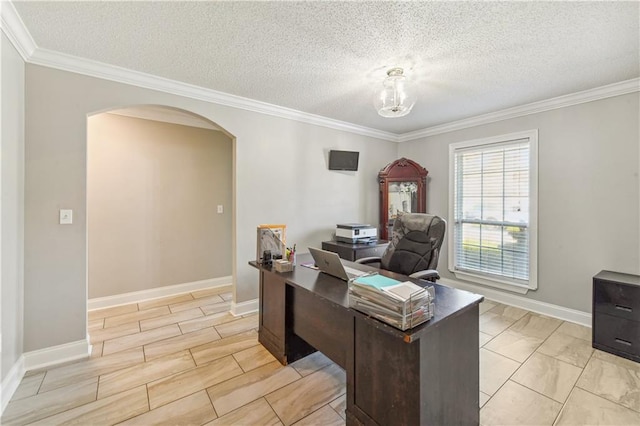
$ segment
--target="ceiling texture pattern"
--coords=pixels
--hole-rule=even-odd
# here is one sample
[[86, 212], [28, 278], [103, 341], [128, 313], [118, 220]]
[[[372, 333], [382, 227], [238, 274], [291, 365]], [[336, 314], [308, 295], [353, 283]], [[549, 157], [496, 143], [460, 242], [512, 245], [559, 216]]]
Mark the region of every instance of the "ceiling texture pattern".
[[[158, 76], [222, 92], [386, 132], [401, 134], [500, 110], [633, 79], [640, 77], [640, 2], [632, 2], [296, 2], [139, 1], [131, 2], [54, 2], [16, 1], [12, 3], [38, 47]], [[402, 66], [418, 94], [417, 104], [408, 116], [394, 119], [379, 117], [373, 106], [374, 91], [381, 85], [388, 68]]]

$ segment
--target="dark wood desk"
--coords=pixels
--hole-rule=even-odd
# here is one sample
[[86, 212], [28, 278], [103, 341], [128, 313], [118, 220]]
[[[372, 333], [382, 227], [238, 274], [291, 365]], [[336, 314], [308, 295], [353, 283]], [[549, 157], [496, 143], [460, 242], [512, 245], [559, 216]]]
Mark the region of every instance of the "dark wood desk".
[[[262, 267], [255, 262], [248, 262], [260, 271], [260, 318], [259, 341], [283, 364], [288, 364], [313, 352], [317, 349], [345, 369], [347, 381], [347, 424], [412, 425], [477, 425], [479, 421], [479, 349], [478, 304], [483, 300], [482, 296], [436, 284], [435, 315], [431, 320], [410, 330], [402, 331], [348, 307], [348, 290], [346, 282], [299, 264], [313, 261], [309, 255], [301, 255], [293, 272], [280, 273]], [[407, 277], [381, 270], [384, 275], [403, 280]], [[363, 270], [374, 269], [363, 265], [349, 264]]]

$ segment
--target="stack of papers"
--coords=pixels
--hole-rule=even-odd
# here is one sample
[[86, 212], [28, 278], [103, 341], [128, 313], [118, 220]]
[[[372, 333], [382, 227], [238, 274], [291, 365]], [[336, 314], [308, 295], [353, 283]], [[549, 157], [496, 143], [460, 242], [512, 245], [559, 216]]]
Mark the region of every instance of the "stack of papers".
[[377, 274], [358, 278], [351, 282], [349, 290], [349, 306], [402, 330], [409, 329], [427, 321], [433, 317], [435, 292], [433, 286], [423, 287], [419, 286], [409, 281], [402, 282]]

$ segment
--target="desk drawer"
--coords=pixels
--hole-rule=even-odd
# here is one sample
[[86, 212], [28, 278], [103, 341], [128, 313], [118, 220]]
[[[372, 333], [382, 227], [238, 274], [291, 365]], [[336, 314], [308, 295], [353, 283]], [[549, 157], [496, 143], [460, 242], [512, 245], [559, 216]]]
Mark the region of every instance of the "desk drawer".
[[355, 250], [355, 260], [367, 257], [382, 257], [388, 245], [387, 243], [383, 245], [379, 245]]
[[340, 258], [351, 261], [355, 261], [355, 250], [348, 246], [343, 246], [331, 243], [323, 242], [321, 248], [324, 250], [334, 252], [338, 254]]
[[322, 242], [322, 249], [325, 250], [335, 252], [343, 259], [353, 261], [366, 257], [381, 257], [390, 242], [383, 240], [379, 240], [374, 244], [351, 244], [334, 241], [328, 241]]
[[636, 321], [640, 321], [640, 287], [595, 279], [593, 284], [594, 310], [600, 312], [617, 317]]
[[594, 321], [594, 345], [602, 345], [631, 355], [640, 356], [640, 323], [633, 321], [604, 314], [596, 314]]

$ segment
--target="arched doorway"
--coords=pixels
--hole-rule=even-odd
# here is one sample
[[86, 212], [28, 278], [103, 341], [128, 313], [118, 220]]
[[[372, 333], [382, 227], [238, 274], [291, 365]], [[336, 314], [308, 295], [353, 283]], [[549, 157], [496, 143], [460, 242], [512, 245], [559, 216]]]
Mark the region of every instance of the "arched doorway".
[[[126, 324], [153, 318], [169, 310], [183, 313], [177, 316], [186, 320], [197, 315], [197, 303], [190, 307], [187, 299], [173, 296], [232, 284], [233, 138], [209, 120], [187, 111], [163, 106], [145, 105], [111, 110], [92, 115], [87, 119], [87, 278], [88, 310], [111, 308], [122, 311], [122, 317], [112, 323], [124, 326], [116, 334], [127, 332]], [[207, 300], [214, 310], [228, 310], [231, 297], [217, 295], [213, 292]], [[100, 322], [89, 316], [89, 335]], [[168, 302], [164, 305], [137, 302], [150, 299]]]

